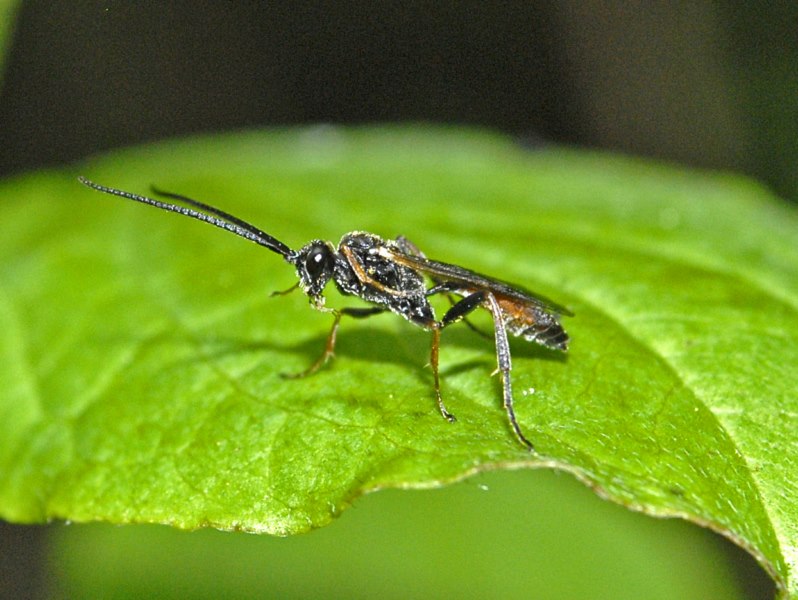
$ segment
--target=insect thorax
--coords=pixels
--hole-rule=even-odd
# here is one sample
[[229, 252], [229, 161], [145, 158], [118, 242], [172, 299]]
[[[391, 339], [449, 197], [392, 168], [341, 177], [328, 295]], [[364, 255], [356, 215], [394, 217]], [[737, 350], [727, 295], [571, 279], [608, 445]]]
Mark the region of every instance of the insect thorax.
[[344, 235], [339, 244], [333, 278], [341, 294], [357, 296], [368, 302], [383, 306], [411, 321], [422, 326], [427, 325], [436, 318], [426, 296], [425, 278], [414, 269], [399, 264], [386, 258], [380, 254], [380, 248], [395, 248], [397, 243], [366, 232], [354, 232]]

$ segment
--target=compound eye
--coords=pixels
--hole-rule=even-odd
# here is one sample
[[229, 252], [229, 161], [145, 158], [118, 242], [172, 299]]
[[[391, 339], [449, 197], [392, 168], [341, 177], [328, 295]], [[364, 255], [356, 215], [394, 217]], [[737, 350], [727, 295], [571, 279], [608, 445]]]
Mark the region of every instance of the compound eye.
[[329, 251], [325, 248], [316, 248], [309, 253], [306, 259], [305, 265], [308, 273], [314, 279], [327, 273], [331, 265]]

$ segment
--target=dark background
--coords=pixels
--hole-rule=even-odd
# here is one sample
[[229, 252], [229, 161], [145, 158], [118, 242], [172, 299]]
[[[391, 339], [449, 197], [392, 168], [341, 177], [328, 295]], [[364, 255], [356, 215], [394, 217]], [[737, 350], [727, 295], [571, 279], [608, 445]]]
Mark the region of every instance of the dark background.
[[702, 167], [730, 169], [757, 176], [786, 198], [798, 199], [798, 3], [605, 3], [570, 0], [563, 2], [330, 2], [288, 3], [22, 2], [0, 104], [0, 175], [46, 165], [61, 164], [107, 148], [193, 132], [268, 125], [418, 121], [476, 125], [502, 130], [531, 142], [571, 144], [667, 159]]
[[[339, 2], [277, 3], [22, 2], [0, 96], [0, 176], [46, 166], [62, 165], [105, 149], [178, 135], [249, 127], [319, 123], [429, 122], [473, 125], [505, 131], [531, 145], [566, 144], [631, 153], [703, 167], [735, 170], [754, 176], [791, 201], [798, 197], [798, 4], [673, 3], [605, 3], [569, 0], [562, 2]], [[23, 597], [41, 589], [35, 575], [40, 549], [36, 541], [40, 529], [1, 526], [0, 553], [13, 569], [28, 571], [10, 591]], [[749, 563], [755, 577], [763, 574]]]

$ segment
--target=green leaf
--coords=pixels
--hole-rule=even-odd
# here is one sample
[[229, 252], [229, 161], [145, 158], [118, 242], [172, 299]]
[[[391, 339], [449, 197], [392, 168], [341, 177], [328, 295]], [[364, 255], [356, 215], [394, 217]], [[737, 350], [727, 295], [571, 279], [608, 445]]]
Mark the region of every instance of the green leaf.
[[[501, 404], [492, 343], [459, 325], [444, 331], [441, 358], [444, 396], [459, 422], [449, 425], [436, 411], [428, 362], [429, 334], [390, 314], [342, 323], [335, 363], [304, 381], [283, 380], [278, 373], [299, 371], [320, 354], [330, 323], [329, 315], [310, 310], [300, 293], [270, 298], [269, 291], [291, 287], [296, 277], [279, 256], [201, 224], [87, 190], [74, 180], [79, 171], [34, 173], [0, 184], [5, 231], [0, 248], [0, 516], [20, 523], [62, 518], [76, 521], [159, 522], [186, 528], [202, 526], [291, 534], [326, 524], [360, 494], [384, 488], [432, 487], [495, 468], [552, 467], [569, 471], [605, 497], [651, 515], [684, 517], [722, 533], [752, 552], [782, 588], [798, 595], [798, 522], [795, 505], [798, 398], [798, 216], [759, 187], [735, 176], [694, 173], [624, 158], [560, 151], [529, 153], [503, 139], [473, 131], [396, 128], [352, 130], [320, 129], [252, 133], [161, 144], [115, 153], [82, 166], [80, 172], [102, 183], [145, 193], [149, 183], [202, 199], [251, 222], [295, 248], [312, 238], [333, 239], [356, 228], [391, 237], [404, 233], [432, 257], [523, 284], [572, 308], [578, 316], [564, 321], [573, 341], [567, 358], [516, 339], [512, 341], [516, 413], [541, 455], [529, 454], [511, 434]], [[328, 305], [354, 304], [331, 292]]]

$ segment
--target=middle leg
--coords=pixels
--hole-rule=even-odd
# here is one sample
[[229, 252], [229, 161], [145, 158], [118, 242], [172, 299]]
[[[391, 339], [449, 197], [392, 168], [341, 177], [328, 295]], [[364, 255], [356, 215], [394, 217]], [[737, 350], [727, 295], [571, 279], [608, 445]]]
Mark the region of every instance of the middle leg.
[[469, 313], [479, 306], [483, 302], [485, 297], [484, 292], [479, 292], [462, 299], [449, 309], [441, 321], [434, 321], [428, 325], [433, 334], [430, 358], [430, 364], [433, 372], [434, 382], [434, 388], [439, 409], [443, 417], [450, 422], [456, 421], [456, 417], [446, 409], [442, 396], [440, 385], [439, 366], [439, 351], [441, 330], [451, 324], [463, 318]]

